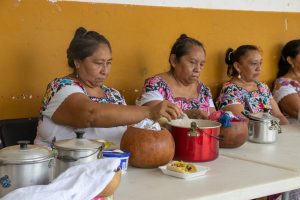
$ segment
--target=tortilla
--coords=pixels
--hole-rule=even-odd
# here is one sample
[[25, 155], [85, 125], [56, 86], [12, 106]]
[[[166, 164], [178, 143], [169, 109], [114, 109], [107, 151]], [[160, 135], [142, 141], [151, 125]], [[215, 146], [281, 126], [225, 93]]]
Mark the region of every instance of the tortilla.
[[176, 161], [172, 162], [169, 166], [168, 164], [167, 169], [173, 171], [181, 173], [192, 173], [197, 172], [197, 168], [194, 164], [188, 163], [186, 163], [182, 161]]

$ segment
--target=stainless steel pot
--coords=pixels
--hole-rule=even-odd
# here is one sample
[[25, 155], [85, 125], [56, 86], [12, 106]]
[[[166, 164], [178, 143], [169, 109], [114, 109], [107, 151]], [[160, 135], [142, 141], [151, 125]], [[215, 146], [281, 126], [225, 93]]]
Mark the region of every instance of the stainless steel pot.
[[84, 131], [76, 130], [75, 129], [76, 137], [76, 138], [68, 140], [53, 141], [53, 147], [54, 151], [58, 151], [54, 154], [56, 154], [55, 167], [55, 174], [54, 176], [56, 177], [70, 167], [73, 166], [84, 163], [87, 163], [93, 161], [102, 157], [102, 151], [104, 147], [104, 143], [96, 141], [97, 140], [91, 140], [83, 138]]
[[52, 153], [47, 148], [35, 145], [29, 145], [29, 141], [18, 141], [19, 145], [11, 146], [4, 148], [0, 150], [0, 197], [4, 196], [11, 191], [21, 187], [35, 185], [48, 184], [52, 175], [53, 160]]
[[280, 121], [279, 119], [273, 116], [267, 111], [266, 111], [262, 113], [250, 114], [249, 117], [249, 135], [248, 140], [252, 142], [259, 143], [273, 143], [277, 141], [277, 137], [281, 130], [279, 123]]

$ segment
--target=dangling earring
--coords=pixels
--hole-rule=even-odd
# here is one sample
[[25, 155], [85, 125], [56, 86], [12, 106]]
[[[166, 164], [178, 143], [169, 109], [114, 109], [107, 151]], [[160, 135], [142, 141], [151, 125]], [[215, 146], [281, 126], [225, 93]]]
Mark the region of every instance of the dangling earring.
[[294, 68], [294, 64], [291, 64], [291, 67]]
[[76, 75], [75, 75], [78, 80], [79, 77], [78, 72], [76, 72]]
[[241, 79], [241, 76], [239, 72], [238, 77], [238, 79]]

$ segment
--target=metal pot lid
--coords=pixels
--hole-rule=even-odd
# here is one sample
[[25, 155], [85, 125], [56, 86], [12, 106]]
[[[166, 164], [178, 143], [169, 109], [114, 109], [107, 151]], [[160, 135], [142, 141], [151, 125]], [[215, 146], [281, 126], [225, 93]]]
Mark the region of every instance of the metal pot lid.
[[273, 121], [271, 120], [279, 122], [280, 120], [277, 118], [273, 116], [268, 112], [261, 112], [257, 113], [253, 113], [249, 114], [249, 118], [252, 119], [262, 121]]
[[18, 141], [19, 145], [9, 146], [4, 148], [0, 150], [0, 162], [6, 163], [17, 164], [29, 162], [35, 162], [44, 160], [48, 159], [52, 157], [51, 151], [49, 150], [45, 147], [34, 145], [29, 145], [30, 141]]
[[73, 138], [75, 139], [62, 140], [55, 142], [54, 143], [55, 148], [59, 149], [70, 150], [84, 150], [99, 149], [99, 147], [103, 147], [105, 145], [101, 142], [99, 142], [95, 140], [92, 140], [83, 138], [77, 139], [79, 138]]
[[72, 139], [62, 140], [54, 142], [54, 144], [55, 148], [59, 149], [70, 150], [87, 150], [103, 148], [104, 147], [104, 143], [94, 140], [87, 139], [83, 138], [84, 132], [85, 134], [84, 129], [75, 129], [74, 131], [76, 135], [76, 138]]

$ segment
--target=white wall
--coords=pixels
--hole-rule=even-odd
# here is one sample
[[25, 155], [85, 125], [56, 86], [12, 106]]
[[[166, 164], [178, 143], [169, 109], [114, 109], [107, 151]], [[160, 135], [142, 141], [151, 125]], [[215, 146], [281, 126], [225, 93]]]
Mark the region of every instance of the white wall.
[[136, 5], [157, 6], [170, 7], [182, 7], [199, 8], [214, 9], [237, 10], [243, 10], [264, 11], [287, 12], [300, 12], [300, 0], [47, 0], [52, 2], [63, 1], [77, 1], [82, 2], [105, 3], [123, 4]]

